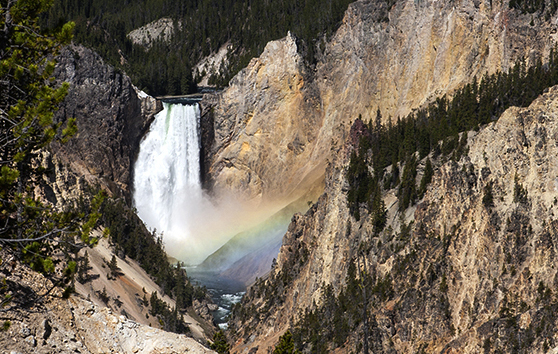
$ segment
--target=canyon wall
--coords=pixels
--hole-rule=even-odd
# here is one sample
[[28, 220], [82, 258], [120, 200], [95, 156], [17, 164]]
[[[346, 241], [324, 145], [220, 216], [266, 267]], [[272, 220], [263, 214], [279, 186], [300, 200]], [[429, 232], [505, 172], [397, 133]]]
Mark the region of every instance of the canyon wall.
[[[553, 88], [526, 109], [510, 108], [499, 121], [469, 135], [469, 154], [457, 162], [436, 160], [435, 177], [424, 198], [417, 205], [399, 213], [396, 190], [386, 191], [383, 198], [388, 211], [388, 228], [375, 237], [369, 214], [357, 221], [348, 213], [346, 172], [351, 145], [346, 143], [352, 121], [361, 114], [364, 121], [375, 118], [379, 108], [385, 123], [431, 101], [485, 75], [507, 70], [522, 58], [528, 65], [545, 58], [555, 45], [556, 15], [545, 21], [539, 16], [524, 15], [509, 8], [507, 2], [471, 1], [399, 1], [388, 8], [384, 1], [357, 1], [350, 6], [338, 31], [330, 40], [313, 71], [301, 59], [301, 54], [290, 55], [290, 65], [281, 54], [301, 51], [293, 36], [269, 44], [260, 58], [254, 59], [219, 98], [214, 117], [216, 132], [209, 174], [216, 189], [240, 190], [255, 204], [294, 196], [318, 178], [325, 176], [325, 193], [305, 215], [294, 215], [276, 263], [269, 276], [253, 285], [231, 320], [231, 335], [236, 353], [266, 353], [286, 330], [295, 327], [306, 309], [317, 309], [324, 304], [325, 287], [330, 285], [336, 296], [346, 287], [348, 266], [359, 259], [377, 279], [390, 279], [392, 292], [387, 297], [370, 295], [370, 347], [373, 352], [473, 352], [511, 351], [527, 342], [532, 352], [542, 352], [558, 344], [553, 328], [558, 324], [553, 312], [556, 301], [556, 230], [554, 216], [556, 189], [554, 155], [558, 114], [558, 88]], [[338, 353], [349, 353], [362, 346], [363, 323], [343, 345], [329, 349]], [[488, 207], [483, 201], [489, 183], [494, 192], [494, 205]], [[295, 181], [295, 185], [277, 182], [277, 166], [284, 181]], [[282, 70], [270, 70], [278, 57]], [[294, 144], [294, 137], [304, 136], [303, 144]], [[297, 131], [283, 130], [289, 121]], [[528, 198], [515, 197], [523, 189]], [[298, 154], [288, 147], [299, 146]]]
[[[205, 301], [196, 303], [196, 309], [192, 308], [195, 319], [188, 313], [182, 314], [190, 329], [188, 336], [163, 331], [158, 317], [152, 314], [149, 304], [144, 302], [155, 292], [173, 309], [177, 304], [154, 281], [137, 262], [131, 259], [95, 230], [94, 235], [102, 240], [98, 246], [88, 250], [88, 275], [74, 284], [76, 293], [68, 298], [62, 296], [62, 289], [28, 268], [7, 252], [1, 253], [0, 279], [6, 277], [8, 288], [14, 295], [16, 306], [5, 309], [5, 318], [10, 318], [11, 326], [0, 334], [0, 342], [6, 351], [14, 352], [67, 353], [71, 352], [94, 353], [116, 352], [131, 353], [173, 353], [177, 352], [214, 353], [204, 347], [214, 331], [213, 319]], [[55, 208], [80, 207], [97, 192], [98, 188], [103, 189], [114, 199], [125, 198], [131, 206], [133, 168], [141, 140], [157, 113], [162, 109], [161, 103], [135, 88], [128, 76], [104, 62], [98, 54], [82, 46], [72, 45], [62, 49], [54, 74], [57, 82], [70, 82], [69, 92], [55, 116], [55, 120], [63, 124], [70, 118], [76, 118], [78, 133], [65, 144], [53, 143], [50, 149], [41, 152], [42, 164], [46, 169], [46, 174], [35, 190], [38, 197], [51, 203]], [[112, 278], [106, 269], [107, 261], [114, 255], [118, 263], [118, 276]], [[51, 294], [43, 295], [49, 287], [53, 287]], [[22, 297], [27, 301], [23, 305], [18, 302]], [[122, 235], [112, 235], [111, 242]]]
[[[556, 306], [558, 302], [558, 272], [556, 268], [558, 245], [557, 199], [558, 191], [558, 166], [554, 157], [558, 152], [558, 87], [554, 87], [526, 108], [511, 107], [496, 121], [468, 135], [468, 153], [457, 161], [442, 158], [434, 159], [435, 174], [424, 197], [414, 206], [400, 214], [396, 201], [396, 190], [385, 191], [384, 198], [388, 211], [388, 224], [381, 233], [375, 235], [371, 216], [366, 211], [358, 222], [351, 216], [347, 204], [346, 155], [354, 148], [349, 144], [337, 150], [338, 158], [327, 169], [325, 193], [306, 214], [295, 216], [284, 239], [277, 263], [269, 276], [254, 285], [235, 312], [231, 326], [235, 353], [266, 353], [286, 330], [296, 328], [306, 310], [315, 310], [333, 299], [324, 295], [329, 285], [334, 297], [347, 290], [349, 265], [357, 264], [357, 278], [370, 274], [376, 282], [366, 286], [358, 278], [357, 283], [366, 288], [365, 302], [353, 302], [346, 311], [358, 312], [367, 305], [369, 322], [356, 322], [343, 343], [328, 348], [331, 353], [350, 353], [361, 346], [366, 325], [371, 352], [409, 353], [414, 352], [435, 353], [521, 352], [540, 353], [558, 349]], [[320, 330], [315, 333], [317, 341], [332, 343], [332, 337], [321, 337], [336, 326], [332, 314], [320, 317]], [[424, 168], [424, 159], [419, 165], [419, 172]]]
[[377, 109], [381, 110], [383, 122], [400, 117], [444, 94], [449, 94], [474, 78], [510, 68], [518, 59], [525, 58], [529, 64], [539, 57], [544, 59], [555, 44], [556, 20], [544, 21], [537, 16], [531, 24], [531, 16], [509, 9], [507, 2], [469, 0], [457, 1], [399, 1], [389, 7], [386, 1], [362, 0], [350, 5], [339, 29], [327, 43], [316, 65], [310, 68], [304, 60], [302, 47], [291, 34], [283, 39], [269, 43], [260, 57], [255, 59], [232, 80], [229, 87], [212, 99], [215, 136], [211, 143], [212, 152], [206, 162], [209, 180], [215, 190], [240, 192], [255, 204], [281, 200], [283, 204], [295, 199], [323, 176], [327, 160], [331, 158], [332, 148], [343, 143], [351, 123], [360, 115], [367, 121], [376, 117]]
[[[61, 123], [70, 118], [76, 118], [79, 133], [66, 144], [53, 146], [54, 161], [58, 161], [79, 179], [83, 179], [92, 186], [98, 185], [114, 196], [125, 196], [130, 202], [133, 165], [139, 149], [139, 143], [156, 113], [163, 108], [153, 99], [143, 94], [139, 96], [129, 77], [111, 66], [105, 64], [98, 54], [81, 46], [69, 46], [63, 50], [58, 59], [55, 76], [58, 81], [71, 83], [67, 97], [54, 118]], [[71, 189], [71, 183], [67, 189]]]
[[[527, 109], [509, 109], [503, 118], [469, 137], [469, 155], [456, 162], [437, 160], [434, 181], [419, 205], [399, 214], [394, 190], [386, 192], [383, 199], [388, 209], [388, 229], [374, 238], [369, 217], [365, 214], [358, 222], [350, 216], [346, 199], [347, 184], [345, 176], [351, 146], [346, 144], [352, 122], [361, 114], [364, 121], [374, 119], [379, 108], [385, 122], [405, 114], [484, 75], [508, 69], [521, 57], [532, 63], [539, 57], [545, 58], [555, 44], [556, 16], [547, 21], [509, 9], [507, 2], [483, 1], [400, 1], [389, 6], [385, 1], [363, 0], [351, 4], [338, 31], [326, 43], [317, 63], [310, 65], [304, 61], [303, 48], [294, 35], [269, 43], [261, 56], [252, 60], [231, 82], [229, 88], [203, 101], [204, 179], [216, 195], [238, 193], [255, 207], [271, 203], [286, 205], [325, 180], [325, 192], [306, 214], [294, 216], [271, 274], [252, 287], [231, 322], [234, 352], [267, 352], [287, 329], [296, 325], [301, 310], [321, 306], [324, 286], [330, 284], [337, 295], [344, 288], [349, 265], [361, 256], [377, 278], [391, 277], [394, 295], [375, 299], [370, 311], [373, 322], [369, 327], [375, 351], [395, 352], [440, 351], [478, 352], [487, 343], [511, 352], [514, 338], [536, 331], [553, 344], [556, 319], [548, 314], [556, 299], [553, 292], [558, 281], [551, 265], [555, 263], [556, 231], [553, 208], [557, 173], [554, 164], [558, 92], [553, 89]], [[82, 47], [72, 47], [61, 56], [56, 77], [73, 85], [57, 119], [78, 118], [79, 135], [68, 144], [54, 148], [54, 156], [78, 178], [108, 189], [113, 195], [129, 197], [132, 167], [140, 141], [158, 107], [156, 103], [140, 97], [126, 76], [103, 64], [99, 57]], [[362, 325], [343, 347], [333, 348], [341, 354], [357, 347]], [[494, 189], [494, 206], [486, 207], [482, 201], [485, 186], [490, 182]], [[515, 187], [519, 184], [529, 198], [515, 201]], [[533, 340], [535, 350], [542, 351], [543, 341]]]
[[227, 191], [242, 192], [246, 200], [252, 200], [257, 204], [264, 199], [271, 200], [270, 189], [284, 191], [276, 197], [291, 199], [293, 191], [303, 191], [323, 174], [323, 160], [315, 164], [311, 161], [312, 148], [318, 136], [322, 118], [319, 108], [319, 97], [312, 84], [308, 81], [310, 77], [298, 48], [296, 38], [290, 34], [284, 39], [268, 43], [262, 55], [252, 60], [249, 65], [233, 78], [228, 87], [217, 97], [217, 103], [213, 106], [215, 135], [209, 168], [209, 178], [217, 195]]

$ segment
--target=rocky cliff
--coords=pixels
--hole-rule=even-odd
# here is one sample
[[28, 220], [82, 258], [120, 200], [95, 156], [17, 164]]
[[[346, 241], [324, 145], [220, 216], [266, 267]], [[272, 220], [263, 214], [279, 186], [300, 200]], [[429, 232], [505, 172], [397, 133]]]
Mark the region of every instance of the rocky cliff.
[[[400, 1], [360, 0], [350, 6], [338, 31], [325, 45], [317, 64], [309, 66], [294, 35], [269, 43], [264, 52], [234, 78], [227, 89], [204, 106], [204, 174], [217, 195], [229, 191], [240, 192], [252, 205], [288, 204], [325, 179], [325, 192], [307, 214], [293, 217], [276, 264], [269, 277], [253, 285], [231, 323], [236, 352], [267, 352], [287, 329], [312, 328], [311, 315], [321, 310], [322, 328], [314, 332], [328, 350], [339, 352], [362, 351], [364, 337], [371, 339], [366, 345], [376, 352], [494, 352], [532, 348], [536, 352], [556, 346], [556, 274], [551, 265], [555, 262], [555, 171], [553, 160], [558, 91], [553, 89], [527, 109], [510, 109], [501, 120], [470, 136], [468, 155], [457, 161], [437, 160], [434, 181], [419, 204], [400, 214], [394, 189], [383, 195], [388, 211], [388, 227], [377, 236], [365, 210], [358, 222], [348, 213], [345, 175], [351, 146], [345, 144], [352, 121], [360, 114], [366, 122], [380, 109], [384, 118], [400, 116], [487, 73], [508, 69], [518, 58], [544, 58], [555, 43], [556, 16], [547, 21], [509, 9], [507, 2], [477, 1]], [[54, 152], [80, 177], [106, 187], [115, 195], [129, 196], [130, 168], [149, 119], [141, 115], [141, 103], [128, 79], [113, 69], [96, 65], [101, 59], [81, 48], [74, 48], [60, 57], [59, 78], [75, 84], [58, 118], [78, 116], [79, 138]], [[351, 303], [351, 311], [339, 311], [344, 330], [337, 330], [334, 313], [350, 292], [366, 300]], [[493, 195], [491, 203], [484, 202], [489, 189]], [[358, 316], [362, 307], [367, 316]]]
[[331, 157], [331, 145], [342, 145], [351, 122], [360, 115], [367, 121], [375, 116], [379, 107], [385, 121], [405, 114], [444, 94], [449, 94], [474, 78], [510, 68], [521, 57], [532, 63], [535, 57], [545, 57], [555, 44], [556, 23], [554, 19], [545, 22], [541, 16], [533, 18], [510, 9], [507, 2], [465, 0], [456, 2], [442, 1], [396, 1], [361, 0], [351, 4], [338, 31], [323, 47], [323, 53], [315, 67], [309, 67], [303, 59], [301, 47], [293, 36], [269, 43], [260, 57], [255, 59], [234, 78], [213, 107], [215, 113], [213, 151], [207, 164], [210, 178], [215, 189], [241, 191], [247, 199], [257, 203], [280, 200], [292, 201], [317, 180], [322, 179], [327, 159]]
[[[195, 340], [206, 345], [215, 330], [207, 303], [196, 301], [194, 308], [179, 315], [187, 322], [192, 338], [160, 330], [162, 322], [149, 306], [150, 294], [157, 293], [162, 302], [175, 309], [176, 303], [154, 281], [139, 264], [107, 244], [108, 240], [95, 231], [95, 236], [101, 239], [99, 246], [89, 250], [85, 278], [72, 284], [79, 295], [63, 296], [61, 288], [22, 264], [8, 252], [0, 250], [0, 278], [6, 281], [0, 288], [3, 297], [10, 295], [14, 297], [1, 312], [2, 323], [7, 320], [11, 325], [0, 330], [1, 351], [8, 353], [64, 353], [68, 352], [95, 353], [173, 353], [180, 352], [213, 353]], [[54, 118], [61, 123], [70, 118], [77, 118], [78, 133], [64, 145], [54, 144], [41, 154], [41, 162], [48, 172], [35, 191], [38, 196], [58, 209], [77, 206], [101, 188], [108, 192], [109, 197], [130, 199], [133, 164], [139, 149], [139, 143], [156, 113], [162, 108], [160, 103], [135, 88], [127, 76], [107, 64], [94, 52], [81, 46], [65, 47], [58, 58], [55, 74], [57, 82], [70, 82], [69, 93]], [[117, 277], [106, 271], [107, 262], [112, 256], [118, 263]], [[126, 219], [123, 208], [117, 217]], [[134, 229], [134, 238], [143, 230]]]
[[24, 303], [20, 303], [16, 309], [2, 309], [2, 322], [9, 318], [10, 327], [0, 331], [0, 343], [2, 343], [2, 353], [169, 353], [214, 353], [191, 338], [153, 328], [130, 320], [114, 313], [110, 309], [96, 305], [76, 295], [64, 300], [60, 287], [47, 292], [53, 286], [47, 279], [23, 266], [4, 251], [0, 251], [3, 264], [0, 270], [0, 274], [12, 290], [26, 294]]
[[298, 196], [323, 175], [323, 161], [319, 161], [315, 164], [311, 162], [312, 147], [318, 137], [322, 117], [319, 110], [319, 97], [308, 81], [310, 77], [298, 48], [296, 38], [290, 34], [285, 39], [268, 43], [262, 55], [255, 59], [230, 82], [229, 87], [218, 96], [218, 102], [213, 106], [214, 116], [214, 133], [213, 151], [209, 165], [209, 177], [213, 184], [212, 188], [218, 192], [227, 191], [241, 192], [247, 200], [253, 201], [257, 204], [266, 199], [270, 200], [270, 188], [281, 193], [273, 193], [274, 197], [284, 198], [293, 201], [293, 192]]
[[[374, 233], [371, 219], [367, 213], [357, 222], [349, 213], [346, 196], [347, 184], [345, 177], [349, 145], [337, 150], [338, 159], [328, 166], [325, 192], [317, 203], [305, 214], [294, 218], [285, 237], [276, 265], [269, 277], [253, 286], [236, 312], [232, 326], [236, 352], [265, 353], [289, 327], [304, 340], [304, 328], [313, 331], [312, 320], [304, 311], [313, 310], [320, 322], [307, 345], [323, 342], [327, 351], [339, 353], [362, 352], [366, 332], [367, 346], [373, 352], [407, 353], [411, 352], [442, 353], [545, 352], [558, 349], [557, 325], [558, 275], [556, 268], [558, 237], [556, 214], [558, 191], [558, 165], [553, 157], [558, 153], [558, 87], [554, 87], [526, 108], [509, 108], [500, 119], [468, 137], [468, 153], [458, 161], [434, 160], [435, 170], [433, 181], [422, 200], [402, 213], [397, 212], [395, 190], [385, 191], [384, 198], [388, 211], [388, 226], [379, 234]], [[347, 298], [355, 300], [344, 309], [340, 307]]]
[[[390, 290], [370, 297], [372, 318], [366, 329], [375, 343], [374, 351], [391, 352], [442, 351], [448, 345], [470, 353], [486, 347], [512, 351], [514, 338], [543, 333], [545, 321], [556, 321], [547, 317], [553, 299], [543, 304], [534, 289], [541, 284], [542, 293], [555, 282], [553, 270], [531, 264], [524, 248], [528, 241], [508, 241], [517, 238], [541, 237], [546, 231], [535, 231], [533, 215], [510, 197], [515, 171], [504, 170], [522, 158], [530, 161], [530, 154], [509, 156], [509, 162], [500, 162], [498, 174], [507, 178], [492, 181], [490, 187], [506, 195], [487, 210], [482, 201], [489, 176], [495, 176], [495, 167], [482, 165], [480, 139], [500, 142], [489, 147], [493, 155], [482, 159], [498, 161], [500, 152], [508, 150], [509, 139], [489, 131], [506, 123], [511, 132], [519, 120], [505, 118], [471, 139], [470, 155], [457, 163], [437, 162], [437, 178], [419, 206], [399, 213], [396, 190], [386, 191], [383, 198], [388, 210], [388, 229], [372, 240], [373, 226], [368, 216], [357, 222], [347, 209], [347, 182], [345, 177], [350, 149], [345, 146], [352, 120], [361, 115], [365, 122], [375, 117], [379, 108], [384, 124], [455, 90], [476, 78], [511, 68], [520, 58], [532, 65], [539, 57], [544, 61], [555, 44], [556, 16], [529, 15], [510, 8], [507, 1], [400, 1], [392, 2], [361, 0], [351, 4], [339, 29], [325, 45], [315, 67], [304, 61], [303, 48], [293, 35], [268, 44], [263, 54], [237, 75], [224, 92], [211, 98], [215, 136], [206, 166], [214, 191], [239, 191], [252, 203], [261, 205], [271, 201], [286, 203], [325, 177], [325, 193], [306, 215], [295, 215], [283, 242], [277, 263], [267, 279], [256, 282], [235, 314], [230, 328], [236, 352], [267, 352], [287, 329], [308, 326], [304, 311], [311, 309], [324, 318], [332, 318], [332, 310], [324, 310], [324, 295], [344, 296], [351, 264], [357, 264], [358, 273], [374, 274], [374, 289]], [[354, 319], [356, 331], [326, 349], [341, 352], [362, 351], [364, 326]], [[507, 116], [537, 114], [538, 106], [555, 101], [555, 90], [526, 111], [508, 111]], [[514, 332], [503, 325], [522, 315], [540, 321], [522, 325]], [[335, 332], [315, 328], [314, 340], [328, 342]], [[517, 173], [521, 189], [532, 176], [524, 169]], [[494, 238], [485, 250], [478, 243], [492, 231]], [[531, 340], [530, 344], [542, 349], [544, 342]], [[501, 283], [502, 268], [511, 280]], [[526, 193], [543, 195], [531, 185]], [[523, 303], [518, 292], [529, 293]], [[538, 248], [531, 246], [530, 254], [536, 254]], [[503, 295], [517, 291], [512, 299]], [[491, 259], [478, 260], [481, 253]], [[548, 226], [552, 215], [546, 214]], [[465, 220], [463, 215], [476, 215]]]
[[[134, 30], [127, 34], [128, 39], [134, 44], [142, 46], [146, 49], [150, 49], [154, 42], [159, 41], [168, 42], [174, 33], [175, 31], [175, 24], [172, 18], [162, 18], [152, 22], [139, 28]], [[180, 29], [181, 25], [179, 22], [178, 26]]]
[[139, 97], [129, 77], [110, 66], [105, 64], [98, 54], [81, 46], [71, 46], [64, 49], [58, 59], [55, 76], [59, 82], [70, 82], [70, 90], [55, 118], [59, 121], [64, 121], [69, 118], [77, 118], [78, 134], [66, 144], [53, 146], [54, 157], [53, 161], [61, 161], [71, 172], [91, 185], [99, 185], [115, 196], [123, 196], [129, 199], [131, 195], [132, 167], [139, 148], [139, 142], [156, 113], [161, 109], [160, 104], [142, 93]]

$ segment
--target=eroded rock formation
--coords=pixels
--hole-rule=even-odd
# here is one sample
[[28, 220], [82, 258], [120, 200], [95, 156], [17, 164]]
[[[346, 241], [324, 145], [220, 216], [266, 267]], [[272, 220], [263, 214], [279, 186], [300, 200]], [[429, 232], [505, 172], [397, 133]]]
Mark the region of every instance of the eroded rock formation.
[[227, 190], [244, 193], [245, 198], [259, 204], [272, 190], [281, 192], [272, 195], [294, 201], [292, 194], [298, 196], [323, 175], [323, 161], [318, 161], [318, 165], [313, 165], [311, 155], [313, 146], [318, 136], [322, 118], [319, 109], [319, 100], [308, 81], [309, 77], [303, 58], [299, 52], [295, 37], [290, 34], [284, 39], [268, 43], [262, 55], [254, 60], [231, 81], [229, 87], [218, 96], [218, 102], [214, 107], [214, 125], [215, 137], [209, 170], [209, 176], [213, 183], [213, 188], [219, 191]]
[[[0, 271], [0, 275], [7, 281], [11, 288], [26, 294], [24, 303], [12, 310], [6, 308], [2, 314], [2, 320], [9, 318], [10, 324], [8, 329], [0, 332], [0, 343], [2, 343], [2, 352], [9, 353], [148, 353], [172, 354], [184, 352], [202, 354], [214, 352], [204, 347], [193, 339], [186, 336], [168, 332], [131, 321], [124, 316], [113, 313], [110, 309], [96, 305], [78, 296], [72, 296], [68, 299], [63, 299], [61, 289], [56, 287], [49, 293], [46, 292], [53, 286], [51, 282], [21, 264], [4, 251], [0, 251], [1, 259], [5, 262]], [[15, 305], [11, 302], [8, 307]], [[13, 284], [18, 284], [14, 289]]]
[[[423, 351], [427, 353], [453, 352], [468, 353], [523, 350], [533, 353], [544, 352], [558, 346], [555, 328], [558, 324], [556, 313], [558, 273], [555, 267], [558, 251], [556, 162], [554, 158], [558, 152], [558, 87], [554, 87], [526, 108], [509, 108], [498, 121], [486, 126], [477, 133], [469, 133], [468, 154], [457, 161], [436, 160], [434, 178], [423, 199], [403, 213], [398, 213], [394, 190], [385, 192], [384, 200], [388, 208], [388, 226], [378, 235], [374, 235], [372, 221], [367, 214], [357, 222], [348, 212], [346, 192], [347, 146], [337, 151], [339, 158], [328, 167], [325, 192], [317, 203], [304, 215], [296, 215], [284, 239], [277, 262], [268, 279], [258, 282], [249, 292], [233, 323], [236, 352], [252, 350], [261, 354], [277, 343], [280, 334], [295, 326], [304, 310], [324, 306], [323, 290], [329, 283], [335, 295], [347, 286], [347, 270], [351, 263], [372, 275], [377, 285], [368, 289], [367, 302], [370, 315], [368, 325], [370, 351], [407, 353]], [[349, 353], [361, 346], [364, 326], [362, 320], [341, 345], [328, 347], [338, 353]], [[332, 330], [332, 321], [322, 318], [323, 333]]]
[[129, 77], [103, 62], [99, 55], [81, 46], [71, 46], [64, 49], [58, 59], [55, 77], [61, 82], [65, 81], [70, 83], [69, 93], [55, 117], [62, 122], [70, 118], [77, 118], [78, 134], [66, 144], [53, 146], [54, 160], [62, 161], [79, 178], [83, 178], [92, 186], [98, 185], [106, 189], [113, 195], [129, 198], [131, 194], [131, 178], [133, 163], [139, 149], [140, 140], [147, 129], [155, 114], [161, 109], [160, 104], [145, 95], [139, 97]]
[[393, 120], [442, 95], [449, 94], [474, 78], [510, 68], [518, 59], [525, 58], [530, 64], [538, 57], [545, 58], [555, 43], [556, 25], [554, 19], [545, 22], [539, 17], [531, 25], [531, 17], [510, 9], [507, 2], [466, 0], [457, 2], [437, 1], [397, 1], [389, 9], [385, 1], [361, 0], [350, 5], [340, 28], [325, 46], [324, 52], [314, 69], [307, 68], [293, 36], [269, 43], [261, 56], [255, 59], [231, 81], [230, 87], [223, 92], [214, 106], [215, 118], [215, 139], [207, 170], [215, 188], [242, 192], [246, 198], [257, 204], [271, 200], [293, 200], [317, 180], [323, 178], [327, 159], [331, 159], [332, 146], [342, 145], [349, 126], [360, 114], [365, 122], [374, 118], [379, 107], [386, 123], [390, 116]]
[[[175, 31], [175, 24], [172, 18], [162, 18], [146, 25], [134, 30], [127, 34], [127, 36], [134, 44], [142, 46], [149, 50], [154, 42], [159, 40], [168, 42], [174, 33]], [[179, 22], [178, 26], [180, 29], [181, 25]]]

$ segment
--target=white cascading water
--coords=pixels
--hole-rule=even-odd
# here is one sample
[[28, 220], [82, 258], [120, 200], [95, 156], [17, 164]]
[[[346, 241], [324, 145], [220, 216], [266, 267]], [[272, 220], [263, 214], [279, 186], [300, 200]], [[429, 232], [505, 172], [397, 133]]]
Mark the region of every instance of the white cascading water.
[[200, 111], [197, 104], [189, 105], [163, 103], [163, 110], [157, 114], [148, 132], [140, 144], [140, 150], [134, 168], [134, 205], [140, 217], [150, 230], [156, 230], [158, 236], [162, 234], [166, 252], [171, 256], [190, 265], [197, 265], [236, 234], [260, 223], [268, 217], [269, 213], [264, 209], [248, 212], [244, 205], [233, 195], [219, 195], [218, 204], [206, 198], [201, 188], [200, 175]]
[[169, 253], [177, 246], [181, 249], [190, 248], [190, 252], [196, 252], [197, 244], [192, 232], [192, 219], [196, 214], [194, 208], [204, 203], [200, 179], [200, 166], [199, 155], [200, 149], [199, 126], [200, 114], [198, 105], [187, 105], [163, 103], [164, 109], [157, 114], [150, 130], [141, 143], [138, 158], [135, 165], [134, 173], [134, 204], [140, 217], [150, 229], [156, 230], [158, 234], [162, 234]]

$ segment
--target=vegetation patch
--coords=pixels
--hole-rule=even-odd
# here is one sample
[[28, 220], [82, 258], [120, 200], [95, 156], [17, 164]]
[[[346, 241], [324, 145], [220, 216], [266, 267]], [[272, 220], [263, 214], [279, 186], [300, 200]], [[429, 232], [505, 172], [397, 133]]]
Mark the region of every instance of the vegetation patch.
[[[457, 162], [466, 151], [467, 131], [478, 130], [481, 126], [498, 119], [505, 110], [512, 106], [526, 107], [551, 86], [558, 84], [558, 53], [553, 49], [545, 66], [540, 59], [532, 66], [527, 69], [525, 61], [520, 61], [506, 73], [499, 72], [468, 84], [457, 91], [451, 99], [446, 96], [437, 99], [426, 107], [415, 111], [394, 123], [390, 117], [387, 125], [382, 124], [383, 119], [379, 110], [376, 119], [368, 122], [366, 134], [360, 134], [358, 148], [352, 151], [346, 176], [349, 184], [348, 204], [354, 218], [360, 220], [360, 206], [367, 206], [373, 214], [382, 214], [381, 205], [376, 199], [380, 198], [382, 191], [398, 186], [397, 194], [399, 202], [399, 208], [402, 212], [424, 195], [428, 184], [432, 180], [433, 170], [431, 159], [426, 159], [423, 177], [417, 188], [416, 181], [418, 161], [430, 155], [434, 158], [452, 159]], [[514, 202], [526, 205], [528, 200], [526, 191], [516, 177], [514, 191]], [[490, 208], [491, 202], [491, 185], [485, 188], [485, 207]], [[362, 123], [358, 118], [353, 125], [359, 127]], [[400, 166], [404, 166], [402, 175], [399, 177]], [[388, 166], [391, 166], [391, 173], [385, 173]]]
[[[192, 67], [205, 57], [216, 52], [225, 44], [231, 43], [234, 50], [228, 55], [220, 74], [210, 78], [210, 84], [224, 85], [254, 57], [259, 56], [269, 41], [285, 37], [290, 30], [305, 43], [305, 56], [309, 64], [316, 62], [317, 52], [323, 50], [324, 42], [338, 27], [348, 6], [354, 0], [303, 0], [269, 1], [257, 0], [245, 1], [223, 0], [141, 0], [137, 1], [119, 0], [61, 0], [55, 2], [53, 7], [43, 19], [44, 27], [55, 28], [65, 21], [71, 20], [76, 23], [75, 40], [95, 50], [106, 60], [116, 67], [121, 68], [132, 78], [134, 84], [154, 96], [183, 94], [195, 92], [197, 81], [203, 73], [192, 74]], [[175, 32], [169, 41], [154, 39], [150, 49], [133, 43], [126, 35], [131, 31], [161, 18], [171, 18]]]

